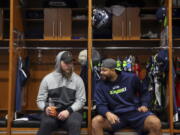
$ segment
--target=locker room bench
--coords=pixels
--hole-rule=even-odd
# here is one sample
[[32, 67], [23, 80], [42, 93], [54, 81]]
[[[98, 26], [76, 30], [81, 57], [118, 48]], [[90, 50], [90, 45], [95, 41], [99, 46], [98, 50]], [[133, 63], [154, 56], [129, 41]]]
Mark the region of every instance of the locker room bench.
[[[11, 130], [12, 134], [21, 135], [36, 135], [36, 133], [38, 130], [40, 126], [40, 121], [34, 120], [30, 120], [28, 121], [13, 121], [12, 125], [12, 129]], [[84, 121], [83, 120], [81, 127], [81, 135], [87, 134], [87, 123]], [[68, 133], [64, 130], [62, 129], [59, 130], [54, 132], [53, 135], [59, 135], [66, 134]]]
[[[117, 131], [113, 133], [109, 132], [105, 130], [105, 135], [137, 135], [136, 131], [132, 129], [128, 128], [127, 128], [125, 129], [124, 129]], [[169, 128], [169, 124], [166, 122], [162, 122], [162, 132], [164, 133], [168, 133], [171, 131], [167, 128]]]
[[[40, 126], [40, 121], [32, 120], [28, 120], [30, 121], [13, 121], [12, 127], [15, 128], [39, 128]], [[162, 122], [162, 129], [168, 129], [169, 128], [169, 124], [166, 122]], [[87, 122], [86, 121], [82, 121], [82, 125], [81, 126], [82, 128], [86, 128], [87, 126]], [[6, 122], [5, 121], [3, 122], [0, 121], [0, 127], [5, 127], [6, 126]], [[177, 129], [180, 129], [180, 122], [177, 122], [174, 124]]]
[[7, 127], [7, 121], [4, 119], [0, 119], [0, 128], [5, 127]]
[[[39, 128], [40, 126], [40, 121], [34, 120], [31, 120], [27, 121], [13, 121], [12, 127], [15, 128]], [[83, 121], [82, 122], [81, 127], [84, 128], [88, 127], [87, 126], [87, 122]]]
[[7, 122], [5, 119], [0, 119], [0, 135], [6, 135], [7, 131], [6, 132]]
[[[39, 128], [12, 128], [11, 130], [11, 134], [14, 135], [36, 135]], [[59, 130], [52, 133], [54, 134], [51, 135], [67, 135], [67, 131], [66, 131], [62, 129]], [[87, 135], [87, 131], [88, 133], [87, 129], [88, 128], [81, 128], [81, 135]]]
[[[12, 122], [11, 133], [15, 135], [36, 135], [36, 133], [38, 130], [40, 126], [40, 119], [42, 112], [43, 111], [37, 110], [26, 110], [28, 111], [23, 111], [25, 112], [21, 115], [20, 113], [18, 116], [18, 118], [25, 117], [27, 117], [31, 120], [25, 121], [21, 120], [17, 121], [14, 121]], [[86, 121], [82, 121], [81, 127], [81, 131], [83, 134], [87, 134], [87, 123]], [[53, 134], [54, 135], [60, 135], [68, 132], [64, 131], [66, 130], [60, 129]]]
[[[38, 129], [40, 125], [40, 121], [14, 121], [13, 123], [12, 134], [17, 135], [17, 134], [22, 135], [35, 135], [38, 130]], [[129, 132], [134, 134], [135, 132], [134, 130], [130, 129], [122, 129], [122, 130], [115, 132], [114, 135], [117, 135], [123, 132], [125, 132], [129, 133]], [[87, 134], [86, 122], [82, 122], [81, 135], [83, 135]], [[169, 132], [168, 127], [169, 129], [169, 124], [165, 122], [162, 122], [162, 126], [163, 130], [161, 131], [165, 132]], [[67, 134], [67, 132], [61, 129], [57, 131], [52, 135]], [[105, 134], [109, 135], [113, 135], [109, 133], [110, 132], [105, 131]], [[180, 122], [179, 124], [179, 129], [180, 127]]]
[[180, 129], [180, 122], [175, 122], [174, 125], [175, 130], [176, 129]]

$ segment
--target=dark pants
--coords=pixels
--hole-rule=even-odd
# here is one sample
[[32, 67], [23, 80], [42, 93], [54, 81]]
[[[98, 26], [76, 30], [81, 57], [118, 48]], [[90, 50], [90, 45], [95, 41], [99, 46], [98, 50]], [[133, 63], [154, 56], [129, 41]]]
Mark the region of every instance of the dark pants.
[[61, 128], [65, 128], [63, 129], [67, 130], [69, 135], [80, 135], [80, 131], [82, 119], [82, 117], [81, 113], [77, 112], [72, 112], [74, 113], [71, 113], [68, 119], [64, 121], [62, 121], [54, 117], [48, 116], [44, 113], [42, 117], [40, 128], [37, 134], [38, 135], [49, 135], [54, 131], [61, 127]]

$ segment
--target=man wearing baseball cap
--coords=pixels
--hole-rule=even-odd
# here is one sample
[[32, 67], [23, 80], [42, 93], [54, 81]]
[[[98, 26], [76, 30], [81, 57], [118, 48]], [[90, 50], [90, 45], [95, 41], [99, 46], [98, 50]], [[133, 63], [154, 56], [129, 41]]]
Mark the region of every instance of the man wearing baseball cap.
[[40, 127], [39, 131], [36, 135], [49, 135], [54, 131], [61, 127], [67, 129], [69, 135], [80, 135], [80, 132], [82, 117], [81, 113], [79, 112], [85, 104], [86, 100], [84, 84], [80, 76], [73, 72], [73, 58], [71, 52], [67, 51], [61, 51], [56, 57], [56, 61], [55, 70], [44, 77], [40, 85], [39, 92], [37, 98], [37, 103], [38, 107], [45, 113], [43, 113]]
[[[116, 71], [116, 60], [109, 58], [102, 61], [101, 70], [101, 81], [97, 85], [96, 89], [95, 98], [97, 109], [99, 115], [95, 116], [92, 121], [92, 135], [103, 135], [103, 129], [107, 129], [111, 131], [116, 131], [120, 129], [124, 128], [128, 126], [136, 130], [139, 134], [144, 135], [148, 134], [151, 135], [161, 135], [161, 123], [159, 119], [153, 113], [148, 110], [148, 105], [150, 98], [147, 88], [142, 84], [136, 74], [122, 71]], [[138, 92], [138, 97], [137, 95]]]

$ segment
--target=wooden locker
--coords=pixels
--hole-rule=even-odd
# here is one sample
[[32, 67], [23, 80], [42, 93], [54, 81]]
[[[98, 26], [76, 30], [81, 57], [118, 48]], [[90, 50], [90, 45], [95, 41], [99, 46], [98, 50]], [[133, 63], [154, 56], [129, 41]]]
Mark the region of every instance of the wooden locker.
[[0, 9], [0, 38], [2, 41], [3, 37], [3, 11], [4, 10]]
[[8, 135], [8, 133], [0, 133], [0, 135]]
[[119, 16], [114, 16], [113, 14], [112, 23], [112, 38], [115, 40], [125, 40], [127, 35], [126, 22], [126, 8], [125, 11]]
[[58, 27], [58, 23], [57, 19], [58, 21], [57, 9], [55, 8], [48, 8], [44, 9], [44, 39], [49, 40], [57, 40], [58, 38], [58, 29], [57, 25]]
[[58, 38], [59, 40], [64, 39], [71, 39], [72, 31], [72, 13], [70, 8], [61, 8], [59, 9], [58, 10]]
[[36, 131], [31, 131], [31, 129], [33, 129], [32, 127], [29, 131], [29, 129], [24, 129], [27, 131], [15, 131], [13, 132], [18, 132], [18, 134], [16, 133], [11, 133], [11, 135], [37, 135], [37, 133], [30, 133], [33, 132], [38, 132]]
[[7, 92], [8, 88], [8, 80], [3, 79], [5, 78], [0, 78], [1, 79], [5, 81], [1, 81], [0, 84], [0, 110], [7, 110], [8, 106], [7, 100], [8, 98], [8, 90]]
[[139, 17], [140, 9], [138, 8], [127, 8], [127, 39], [130, 40], [139, 40], [140, 38], [140, 15]]

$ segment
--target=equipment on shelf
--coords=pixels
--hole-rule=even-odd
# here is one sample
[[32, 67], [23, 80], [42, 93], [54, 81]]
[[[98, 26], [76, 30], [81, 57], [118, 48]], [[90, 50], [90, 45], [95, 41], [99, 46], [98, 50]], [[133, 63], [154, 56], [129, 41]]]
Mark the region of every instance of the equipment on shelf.
[[73, 8], [77, 8], [78, 7], [77, 2], [76, 0], [47, 0], [44, 2], [45, 4], [44, 3], [45, 7], [64, 7]]
[[156, 14], [157, 20], [161, 21], [160, 22], [164, 20], [167, 14], [167, 9], [165, 7], [161, 7], [157, 10]]
[[93, 20], [93, 24], [92, 22], [94, 28], [97, 29], [103, 28], [106, 27], [111, 24], [112, 23], [110, 23], [112, 18], [110, 17], [112, 17], [110, 12], [108, 12], [108, 10], [104, 8], [94, 8], [93, 11], [93, 18], [92, 16]]

